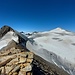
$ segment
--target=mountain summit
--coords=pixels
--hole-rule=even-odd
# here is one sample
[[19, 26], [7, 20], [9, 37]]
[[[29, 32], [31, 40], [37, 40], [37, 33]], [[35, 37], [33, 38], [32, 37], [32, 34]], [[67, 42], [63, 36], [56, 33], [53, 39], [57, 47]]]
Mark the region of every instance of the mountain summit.
[[59, 27], [58, 27], [54, 29], [49, 32], [53, 32], [64, 33], [68, 33], [68, 31]]

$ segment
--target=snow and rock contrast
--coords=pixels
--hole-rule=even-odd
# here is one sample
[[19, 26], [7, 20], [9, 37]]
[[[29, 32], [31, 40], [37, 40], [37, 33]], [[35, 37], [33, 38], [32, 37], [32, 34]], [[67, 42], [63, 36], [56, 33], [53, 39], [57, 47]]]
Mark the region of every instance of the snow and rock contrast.
[[55, 28], [57, 29], [54, 29], [50, 31], [43, 32], [39, 32], [28, 37], [29, 38], [33, 39], [34, 41], [35, 42], [27, 41], [26, 47], [27, 45], [27, 48], [36, 54], [49, 62], [54, 64], [63, 69], [71, 75], [75, 75], [75, 33], [70, 32], [60, 28]]
[[19, 43], [20, 45], [25, 47], [25, 44], [27, 40], [27, 37], [26, 37], [18, 32], [19, 31], [14, 30], [10, 27], [6, 26], [3, 26], [0, 30], [0, 49], [7, 46], [11, 41], [14, 41], [15, 43]]
[[0, 75], [31, 75], [32, 73], [32, 67], [33, 57], [33, 53], [28, 51], [27, 50], [25, 46], [26, 40], [27, 42], [27, 37], [26, 37], [18, 32], [18, 31], [13, 30], [11, 27], [5, 26], [1, 28], [0, 31], [0, 35], [1, 33], [0, 38]]
[[[51, 67], [50, 68], [51, 71], [53, 75], [66, 75], [70, 74], [71, 75], [75, 75], [75, 49], [74, 51], [75, 47], [75, 33], [59, 28], [54, 29], [50, 31], [40, 32], [35, 32], [31, 34], [30, 32], [30, 34], [26, 34], [26, 37], [24, 33], [21, 33], [15, 30], [10, 27], [6, 26], [5, 26], [1, 28], [0, 31], [0, 52], [3, 53], [5, 52], [3, 51], [11, 50], [11, 48], [15, 47], [15, 49], [23, 49], [27, 50], [25, 49], [29, 50], [35, 54], [35, 59], [37, 62], [39, 60], [42, 61], [41, 60], [44, 62], [48, 62], [52, 65], [52, 64], [55, 66], [52, 66], [52, 67], [56, 66], [57, 66], [56, 68], [55, 70], [51, 70]], [[58, 72], [54, 72], [56, 71], [56, 69], [59, 70], [58, 67], [63, 71]], [[47, 64], [48, 63], [45, 63], [47, 66], [48, 69], [49, 66]], [[47, 75], [48, 72], [45, 72], [47, 73], [43, 75]], [[44, 59], [45, 60], [45, 61], [44, 61], [43, 60]], [[45, 71], [47, 70], [46, 68]], [[43, 58], [43, 59], [42, 59], [40, 58]], [[36, 61], [36, 65], [37, 63]], [[38, 64], [37, 66], [39, 66]], [[44, 70], [43, 68], [42, 70]], [[50, 72], [49, 74], [51, 74]], [[37, 60], [36, 59], [38, 59], [38, 60]], [[41, 63], [42, 65], [42, 62]]]

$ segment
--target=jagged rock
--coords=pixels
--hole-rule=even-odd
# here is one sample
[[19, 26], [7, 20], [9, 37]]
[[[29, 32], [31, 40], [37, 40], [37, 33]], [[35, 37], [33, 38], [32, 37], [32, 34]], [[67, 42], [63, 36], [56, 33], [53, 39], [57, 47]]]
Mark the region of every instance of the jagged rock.
[[10, 55], [9, 54], [11, 53], [8, 51], [2, 54], [0, 54], [0, 56]]
[[28, 63], [32, 63], [33, 59], [29, 59], [29, 58], [25, 61]]
[[20, 56], [19, 61], [19, 63], [25, 63], [27, 59], [24, 57]]
[[5, 65], [9, 66], [12, 66], [14, 64], [18, 64], [18, 58], [16, 56], [16, 58], [12, 60], [8, 63]]
[[5, 73], [4, 72], [4, 67], [0, 67], [1, 74]]
[[32, 60], [33, 56], [33, 52], [28, 52], [28, 58], [31, 58]]
[[17, 74], [19, 73], [15, 72], [11, 75], [19, 75]]
[[20, 70], [22, 71], [26, 71], [27, 72], [32, 70], [32, 66], [30, 65], [29, 65], [24, 68]]
[[22, 52], [17, 55], [24, 57], [25, 59], [28, 55], [28, 52]]
[[26, 75], [26, 72], [25, 71], [21, 71], [20, 70], [19, 75]]
[[12, 73], [17, 72], [19, 69], [20, 71], [20, 65], [18, 65], [15, 67], [14, 68], [12, 71]]
[[13, 68], [13, 66], [5, 66], [6, 72], [6, 74], [9, 74]]
[[[29, 54], [34, 54], [29, 52], [25, 52], [24, 49], [23, 52], [19, 52], [20, 49], [16, 49], [13, 47], [13, 48], [11, 48], [10, 50], [7, 51], [6, 50], [2, 52], [2, 54], [0, 55], [0, 61], [2, 61], [0, 63], [1, 66], [0, 66], [1, 67], [0, 70], [1, 70], [1, 74], [7, 74], [7, 75], [17, 75], [21, 73], [19, 71], [21, 71], [21, 69], [25, 69], [23, 70], [23, 73], [25, 75], [25, 74], [27, 71], [31, 71], [32, 70], [32, 67], [30, 62], [32, 62], [30, 60], [32, 60], [32, 59], [29, 60], [28, 56]], [[15, 51], [15, 53], [14, 52]], [[29, 61], [27, 62], [27, 61]], [[1, 53], [1, 52], [0, 52]], [[11, 53], [10, 52], [11, 52]], [[19, 52], [19, 53], [18, 52]], [[10, 54], [9, 54], [10, 53]], [[27, 59], [28, 59], [28, 60]], [[29, 63], [28, 63], [29, 62]], [[3, 67], [4, 66], [4, 67]]]
[[20, 64], [21, 68], [21, 69], [31, 64], [29, 63], [23, 63], [25, 64]]
[[13, 59], [11, 58], [9, 58], [4, 61], [0, 62], [0, 67], [4, 66]]

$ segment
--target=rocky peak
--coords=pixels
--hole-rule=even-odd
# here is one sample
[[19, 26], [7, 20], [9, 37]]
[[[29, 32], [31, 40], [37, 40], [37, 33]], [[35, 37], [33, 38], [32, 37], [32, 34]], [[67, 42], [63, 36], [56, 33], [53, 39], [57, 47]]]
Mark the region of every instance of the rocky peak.
[[0, 38], [4, 36], [7, 32], [12, 31], [14, 31], [12, 28], [6, 25], [4, 25], [0, 30]]

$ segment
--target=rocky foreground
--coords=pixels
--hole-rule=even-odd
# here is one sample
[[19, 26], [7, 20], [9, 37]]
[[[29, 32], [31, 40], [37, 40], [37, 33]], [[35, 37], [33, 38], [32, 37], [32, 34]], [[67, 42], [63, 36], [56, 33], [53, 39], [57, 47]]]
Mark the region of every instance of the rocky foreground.
[[33, 53], [31, 52], [25, 52], [24, 50], [20, 49], [15, 49], [14, 47], [9, 50], [7, 51], [2, 52], [4, 51], [1, 51], [0, 54], [0, 75], [32, 75], [32, 65], [33, 57]]

